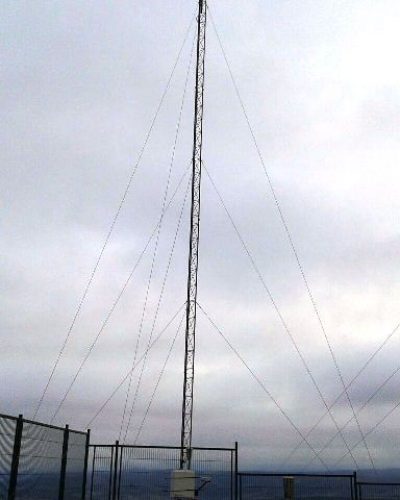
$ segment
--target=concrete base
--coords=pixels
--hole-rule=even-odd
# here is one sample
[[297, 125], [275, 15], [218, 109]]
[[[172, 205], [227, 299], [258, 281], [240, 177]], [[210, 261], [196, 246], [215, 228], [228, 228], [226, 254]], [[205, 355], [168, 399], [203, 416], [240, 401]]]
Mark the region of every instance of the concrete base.
[[170, 497], [176, 499], [196, 499], [196, 483], [195, 472], [191, 470], [174, 470], [172, 473], [171, 480]]

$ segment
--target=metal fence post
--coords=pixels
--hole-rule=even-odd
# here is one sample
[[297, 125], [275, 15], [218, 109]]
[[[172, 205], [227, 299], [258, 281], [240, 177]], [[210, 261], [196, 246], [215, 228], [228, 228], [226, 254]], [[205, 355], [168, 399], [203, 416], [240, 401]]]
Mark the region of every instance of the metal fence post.
[[284, 496], [285, 500], [294, 500], [295, 496], [295, 483], [294, 479], [296, 479], [292, 476], [283, 476], [283, 482]]
[[235, 445], [235, 500], [238, 500], [239, 498], [238, 485], [238, 443], [236, 440]]
[[114, 465], [113, 492], [112, 498], [113, 500], [117, 500], [117, 489], [118, 469], [118, 459], [119, 441], [117, 440], [115, 444], [115, 448]]
[[357, 478], [357, 473], [355, 470], [353, 473], [354, 491], [355, 491], [354, 498], [356, 500], [360, 500], [361, 498], [361, 493], [359, 496], [359, 490]]
[[82, 489], [82, 494], [81, 496], [82, 500], [85, 500], [86, 496], [87, 473], [88, 465], [89, 452], [90, 438], [90, 429], [87, 430], [86, 439], [85, 449], [84, 466], [83, 474]]
[[64, 430], [62, 450], [62, 455], [60, 473], [59, 487], [59, 491], [58, 500], [64, 500], [65, 485], [66, 473], [67, 461], [68, 451], [69, 431], [69, 427], [70, 426], [66, 425]]
[[9, 482], [8, 496], [8, 500], [13, 500], [15, 499], [17, 483], [18, 471], [21, 445], [23, 426], [23, 416], [24, 415], [20, 414], [17, 420], [14, 441], [13, 452]]

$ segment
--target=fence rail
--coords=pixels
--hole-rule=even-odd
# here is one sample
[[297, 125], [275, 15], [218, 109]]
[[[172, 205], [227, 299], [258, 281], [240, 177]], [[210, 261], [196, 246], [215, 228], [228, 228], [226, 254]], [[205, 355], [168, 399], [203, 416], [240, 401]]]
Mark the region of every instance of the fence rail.
[[90, 437], [90, 431], [84, 432], [55, 426], [26, 419], [21, 415], [17, 417], [0, 414], [0, 498], [10, 500], [47, 499], [72, 500], [85, 498], [86, 486], [87, 455]]

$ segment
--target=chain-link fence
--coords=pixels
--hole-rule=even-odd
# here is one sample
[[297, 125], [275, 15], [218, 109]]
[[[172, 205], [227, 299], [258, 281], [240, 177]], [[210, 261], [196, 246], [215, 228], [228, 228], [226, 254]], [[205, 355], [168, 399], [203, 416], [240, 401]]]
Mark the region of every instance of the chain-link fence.
[[[254, 500], [277, 499], [281, 500], [285, 498], [306, 499], [356, 500], [356, 474], [340, 475], [306, 474], [238, 473], [239, 495], [239, 499], [244, 500], [250, 499]], [[290, 495], [285, 494], [285, 486], [290, 480], [291, 491]]]
[[89, 440], [89, 433], [58, 427], [24, 419], [21, 414], [18, 418], [12, 416], [0, 415], [0, 499], [19, 500], [42, 499], [40, 500], [68, 499], [72, 500], [84, 498]]

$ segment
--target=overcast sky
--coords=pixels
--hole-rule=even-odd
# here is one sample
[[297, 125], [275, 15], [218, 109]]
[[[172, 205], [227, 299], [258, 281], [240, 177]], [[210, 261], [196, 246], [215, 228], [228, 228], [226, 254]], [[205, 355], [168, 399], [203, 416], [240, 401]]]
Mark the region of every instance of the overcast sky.
[[[1, 412], [31, 417], [63, 343], [138, 158], [162, 94], [196, 8], [195, 0], [1, 1], [2, 67], [0, 140], [1, 144], [1, 316]], [[310, 288], [345, 382], [349, 382], [368, 358], [398, 324], [399, 252], [400, 67], [398, 61], [400, 6], [398, 0], [302, 0], [212, 0], [209, 5]], [[282, 316], [328, 405], [342, 392], [342, 386], [279, 215], [210, 21], [207, 42], [203, 159]], [[325, 407], [205, 173], [203, 177], [198, 301], [304, 435], [323, 414]], [[196, 30], [192, 24], [169, 88], [119, 216], [37, 418], [50, 420], [159, 219], [169, 170], [172, 164], [168, 200], [191, 161], [194, 69], [193, 59], [184, 100], [182, 96]], [[190, 203], [185, 204], [159, 310], [155, 316], [189, 176], [185, 177], [165, 217], [158, 237], [153, 238], [54, 422], [83, 429], [131, 367], [139, 332], [138, 354], [143, 353], [152, 331], [154, 339], [185, 301]], [[239, 440], [243, 466], [277, 467], [299, 441], [299, 436], [200, 311], [198, 317], [193, 442], [198, 445], [228, 446]], [[180, 331], [138, 441], [147, 444], [179, 444], [184, 338]], [[360, 412], [362, 405], [399, 364], [399, 333], [394, 335], [348, 392], [365, 434], [400, 401], [399, 374]], [[180, 320], [180, 313], [147, 356], [127, 440], [133, 442]], [[398, 466], [398, 412], [394, 411], [366, 440], [377, 467]], [[94, 441], [113, 441], [118, 437], [128, 383], [124, 384], [92, 425]], [[308, 440], [318, 451], [336, 432], [334, 421], [327, 416]], [[347, 450], [338, 436], [321, 456], [331, 468]], [[304, 442], [287, 466], [304, 469], [314, 455]], [[345, 396], [333, 410], [334, 419], [340, 427], [353, 415]], [[351, 447], [361, 439], [354, 419], [342, 434]], [[367, 451], [361, 444], [353, 452], [359, 467], [370, 467]], [[139, 367], [132, 377], [129, 407], [140, 375]], [[347, 456], [337, 467], [354, 469], [354, 462]], [[181, 105], [182, 113], [174, 158], [172, 153]], [[310, 467], [322, 467], [316, 459]]]

